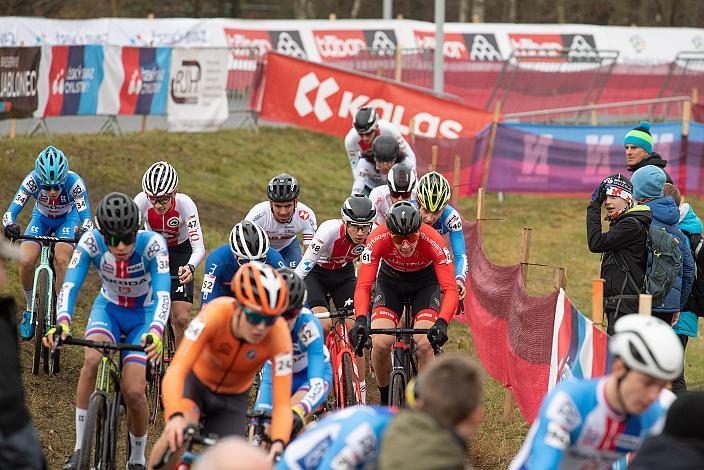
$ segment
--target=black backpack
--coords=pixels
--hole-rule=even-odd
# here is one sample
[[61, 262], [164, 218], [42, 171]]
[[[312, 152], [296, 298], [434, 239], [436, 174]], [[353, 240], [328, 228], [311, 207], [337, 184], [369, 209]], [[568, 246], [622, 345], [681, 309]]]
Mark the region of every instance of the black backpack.
[[683, 232], [688, 239], [690, 244], [690, 248], [695, 262], [695, 274], [692, 289], [689, 297], [685, 305], [684, 310], [693, 312], [698, 316], [704, 316], [704, 240], [701, 234], [687, 232], [683, 230]]

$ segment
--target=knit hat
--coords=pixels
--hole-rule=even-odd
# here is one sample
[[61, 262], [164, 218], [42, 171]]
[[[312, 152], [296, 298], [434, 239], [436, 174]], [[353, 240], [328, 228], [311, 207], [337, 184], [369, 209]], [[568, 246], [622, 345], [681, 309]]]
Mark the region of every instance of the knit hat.
[[619, 173], [607, 177], [603, 180], [603, 184], [605, 184], [607, 196], [616, 196], [624, 199], [630, 208], [634, 205], [633, 186], [627, 177]]
[[632, 176], [631, 180], [634, 190], [633, 195], [638, 202], [649, 198], [656, 198], [662, 196], [664, 185], [666, 181], [666, 175], [662, 169], [653, 165], [647, 165], [635, 171]]
[[639, 126], [633, 129], [627, 133], [624, 139], [624, 145], [634, 145], [643, 149], [649, 154], [652, 153], [653, 141], [652, 136], [650, 133], [650, 124], [646, 121], [641, 121]]

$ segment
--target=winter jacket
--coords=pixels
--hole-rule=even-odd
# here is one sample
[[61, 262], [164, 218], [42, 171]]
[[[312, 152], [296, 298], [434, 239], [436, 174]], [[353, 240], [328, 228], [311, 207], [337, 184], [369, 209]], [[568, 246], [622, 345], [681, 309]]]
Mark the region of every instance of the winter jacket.
[[[680, 206], [680, 220], [678, 225], [681, 230], [691, 233], [701, 234], [703, 227], [702, 222], [694, 212], [689, 204], [685, 203]], [[674, 329], [676, 333], [696, 338], [698, 334], [698, 316], [693, 312], [687, 310], [687, 306], [685, 303], [685, 308], [680, 314], [679, 320]], [[686, 237], [690, 253], [692, 249], [689, 243], [688, 237]], [[698, 273], [698, 275], [704, 275], [704, 273]]]
[[383, 437], [376, 470], [396, 470], [402, 468], [410, 468], [428, 470], [461, 470], [470, 468], [467, 463], [467, 452], [465, 444], [455, 432], [442, 426], [431, 416], [418, 410], [406, 409], [399, 412], [389, 425]]
[[634, 459], [628, 466], [628, 470], [699, 470], [704, 468], [704, 442], [698, 439], [686, 439], [663, 434], [658, 436], [648, 438], [637, 452]]
[[651, 208], [653, 215], [653, 226], [662, 227], [677, 239], [682, 253], [682, 268], [673, 285], [672, 289], [665, 299], [662, 305], [657, 307], [653, 306], [653, 312], [665, 314], [681, 311], [691, 291], [694, 278], [694, 260], [687, 244], [687, 239], [677, 225], [679, 221], [679, 209], [671, 195], [654, 199], [644, 203]]
[[672, 178], [669, 174], [665, 169], [667, 165], [668, 161], [663, 159], [658, 153], [653, 152], [647, 157], [637, 164], [631, 167], [628, 167], [628, 171], [633, 172], [639, 169], [648, 165], [652, 165], [656, 166], [660, 168], [665, 172], [666, 178], [666, 182], [673, 184]]
[[[587, 212], [587, 240], [590, 251], [596, 253], [603, 253], [601, 268], [601, 276], [605, 281], [604, 290], [605, 312], [616, 312], [617, 306], [619, 315], [638, 312], [638, 296], [641, 291], [636, 291], [627, 278], [626, 271], [629, 271], [638, 286], [642, 286], [647, 265], [647, 252], [646, 248], [648, 229], [652, 219], [652, 212], [647, 206], [637, 205], [624, 213], [619, 218], [612, 222], [608, 231], [602, 234], [601, 215], [601, 205], [597, 202], [593, 202], [588, 205]], [[631, 298], [619, 299], [615, 297], [621, 295], [634, 296]]]

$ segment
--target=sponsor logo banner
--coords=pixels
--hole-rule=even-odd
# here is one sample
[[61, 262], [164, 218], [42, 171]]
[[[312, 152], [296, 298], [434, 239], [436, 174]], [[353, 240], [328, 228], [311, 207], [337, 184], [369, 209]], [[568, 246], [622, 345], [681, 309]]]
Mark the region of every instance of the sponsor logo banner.
[[303, 58], [307, 58], [299, 30], [293, 30], [269, 31], [263, 30], [252, 30], [228, 28], [224, 28], [224, 32], [227, 40], [228, 45], [232, 50], [233, 59], [252, 58], [252, 52], [260, 56], [272, 51], [295, 57]]
[[151, 114], [160, 115], [165, 114], [167, 97], [169, 85], [169, 79], [171, 52], [171, 48], [142, 48], [122, 47], [121, 62], [124, 76], [119, 97], [120, 106], [119, 115], [146, 115]]
[[97, 110], [99, 91], [104, 75], [103, 63], [104, 59], [103, 46], [95, 45], [87, 46], [52, 46], [48, 80], [48, 97], [44, 111], [44, 115], [48, 116], [67, 115], [95, 115]]
[[38, 108], [38, 81], [40, 58], [40, 47], [29, 47], [27, 48], [0, 48], [0, 118], [21, 117], [29, 117]]
[[338, 59], [346, 58], [357, 55], [361, 51], [365, 49], [378, 49], [393, 53], [397, 45], [397, 39], [394, 31], [389, 29], [369, 30], [355, 29], [357, 30], [313, 30], [312, 33], [316, 48], [323, 62]]
[[492, 115], [483, 111], [474, 109], [396, 84], [272, 53], [268, 60], [261, 116], [265, 119], [284, 122], [325, 133], [342, 137], [350, 130], [352, 119], [357, 110], [364, 106], [375, 106], [382, 118], [391, 122], [404, 134], [409, 134], [409, 125], [413, 122], [416, 135], [420, 137], [452, 139], [475, 136], [491, 122]]
[[553, 58], [557, 61], [571, 61], [590, 56], [595, 56], [596, 52], [596, 43], [593, 35], [589, 34], [520, 34], [510, 33], [508, 36], [511, 47], [514, 51], [514, 56], [525, 58], [534, 58], [542, 60], [546, 58]]
[[[465, 61], [501, 61], [503, 60], [495, 34], [491, 33], [478, 33], [474, 34], [454, 33], [445, 33], [445, 38], [443, 48], [445, 58], [450, 60]], [[422, 49], [429, 49], [434, 50], [436, 46], [435, 32], [414, 31], [417, 46]]]

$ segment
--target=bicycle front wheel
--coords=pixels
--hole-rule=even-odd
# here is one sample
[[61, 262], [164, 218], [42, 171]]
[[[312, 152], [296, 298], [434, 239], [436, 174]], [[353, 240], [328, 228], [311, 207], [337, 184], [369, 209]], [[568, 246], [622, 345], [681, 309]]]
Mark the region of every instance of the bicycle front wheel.
[[34, 351], [32, 368], [32, 372], [35, 376], [39, 374], [42, 359], [44, 356], [44, 361], [45, 367], [48, 367], [48, 350], [43, 347], [42, 340], [45, 333], [46, 321], [50, 314], [49, 309], [49, 301], [50, 289], [48, 272], [44, 269], [41, 269], [38, 278], [39, 294], [35, 301], [36, 308], [34, 314], [34, 319], [36, 327], [34, 334]]
[[399, 408], [405, 404], [405, 382], [404, 378], [402, 374], [397, 373], [392, 375], [389, 390], [390, 397], [389, 398], [389, 405]]
[[78, 466], [79, 470], [88, 470], [94, 468], [101, 468], [101, 464], [104, 459], [104, 453], [108, 451], [104, 441], [109, 437], [106, 434], [107, 405], [105, 398], [102, 394], [94, 394], [90, 400], [86, 417], [85, 428], [81, 446], [81, 451]]
[[359, 381], [354, 371], [354, 363], [351, 354], [347, 353], [343, 353], [342, 356], [343, 378], [344, 402], [344, 407], [349, 407], [357, 405], [359, 401], [357, 393], [359, 389]]

